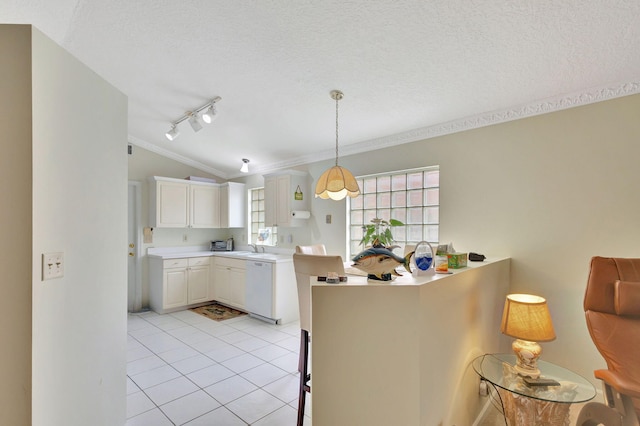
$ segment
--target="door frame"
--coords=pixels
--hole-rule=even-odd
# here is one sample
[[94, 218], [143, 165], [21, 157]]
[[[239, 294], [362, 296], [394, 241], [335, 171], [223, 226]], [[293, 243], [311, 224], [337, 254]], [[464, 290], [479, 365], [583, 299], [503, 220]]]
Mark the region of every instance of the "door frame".
[[[128, 204], [128, 229], [133, 230], [135, 234], [134, 241], [134, 260], [133, 265], [135, 269], [133, 283], [129, 278], [128, 273], [128, 295], [127, 306], [128, 312], [138, 312], [142, 310], [142, 271], [141, 256], [142, 234], [140, 225], [141, 223], [141, 208], [142, 204], [141, 199], [141, 182], [137, 181], [128, 181], [128, 190], [134, 192], [134, 206]], [[127, 247], [127, 253], [129, 253], [129, 247]], [[128, 240], [128, 244], [132, 242]]]

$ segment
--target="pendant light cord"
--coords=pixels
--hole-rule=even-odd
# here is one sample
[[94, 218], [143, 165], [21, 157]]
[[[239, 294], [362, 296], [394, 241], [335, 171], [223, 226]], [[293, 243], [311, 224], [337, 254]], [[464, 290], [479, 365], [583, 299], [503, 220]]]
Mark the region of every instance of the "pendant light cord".
[[335, 165], [338, 166], [338, 154], [339, 156], [338, 147], [338, 107], [340, 95], [335, 97], [336, 103], [336, 158]]

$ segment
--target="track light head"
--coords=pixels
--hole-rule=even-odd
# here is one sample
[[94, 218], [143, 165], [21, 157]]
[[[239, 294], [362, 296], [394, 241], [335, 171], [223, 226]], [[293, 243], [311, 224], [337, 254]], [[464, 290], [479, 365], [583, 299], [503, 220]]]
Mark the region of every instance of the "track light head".
[[207, 110], [203, 113], [201, 118], [205, 123], [209, 124], [213, 122], [216, 119], [217, 115], [217, 111], [216, 107], [215, 102], [212, 102], [212, 103]]
[[191, 113], [188, 113], [189, 117], [188, 121], [192, 128], [194, 132], [198, 132], [199, 131], [203, 128], [202, 124], [201, 124], [197, 113], [189, 112]]
[[248, 167], [249, 160], [244, 158], [242, 159], [243, 163], [240, 170], [243, 173], [248, 173], [249, 171], [249, 165]]
[[176, 126], [176, 124], [172, 124], [172, 126], [170, 130], [165, 133], [165, 135], [169, 141], [172, 141], [176, 139], [179, 135], [180, 134]]

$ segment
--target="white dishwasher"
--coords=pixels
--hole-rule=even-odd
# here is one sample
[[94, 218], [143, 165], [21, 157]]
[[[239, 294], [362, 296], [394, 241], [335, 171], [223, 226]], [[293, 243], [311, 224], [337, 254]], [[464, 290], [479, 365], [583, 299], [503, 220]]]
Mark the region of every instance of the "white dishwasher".
[[278, 319], [272, 318], [273, 294], [273, 264], [270, 262], [266, 262], [251, 260], [247, 260], [246, 265], [246, 282], [245, 305], [248, 312], [273, 321]]

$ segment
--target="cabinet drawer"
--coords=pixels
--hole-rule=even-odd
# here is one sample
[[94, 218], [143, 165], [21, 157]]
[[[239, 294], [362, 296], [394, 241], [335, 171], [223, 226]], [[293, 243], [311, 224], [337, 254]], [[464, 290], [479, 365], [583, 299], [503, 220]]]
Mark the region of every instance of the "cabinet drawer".
[[237, 268], [241, 269], [245, 269], [246, 267], [246, 260], [242, 259], [236, 259], [220, 257], [215, 258], [215, 264], [219, 266]]
[[179, 258], [175, 259], [165, 259], [163, 262], [163, 268], [174, 268], [187, 267], [188, 265], [188, 258]]
[[205, 266], [210, 264], [210, 258], [208, 257], [199, 257], [197, 258], [189, 258], [188, 261], [188, 265], [191, 266]]

